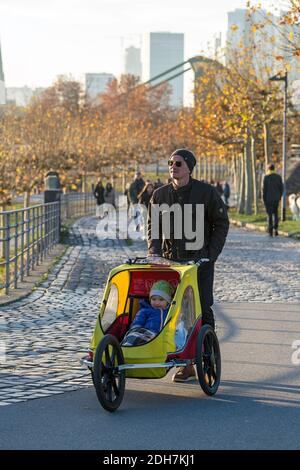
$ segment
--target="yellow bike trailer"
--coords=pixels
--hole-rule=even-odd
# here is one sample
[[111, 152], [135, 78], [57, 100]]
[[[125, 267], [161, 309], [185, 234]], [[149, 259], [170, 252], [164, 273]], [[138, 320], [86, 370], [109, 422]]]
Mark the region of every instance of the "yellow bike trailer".
[[[196, 365], [200, 386], [207, 395], [214, 395], [219, 387], [221, 372], [221, 359], [218, 339], [213, 329], [208, 325], [202, 326], [201, 307], [198, 286], [197, 271], [206, 260], [190, 261], [183, 263], [175, 262], [161, 258], [156, 258], [150, 262], [148, 258], [135, 258], [113, 269], [109, 274], [100, 310], [90, 344], [89, 354], [80, 361], [91, 370], [93, 381], [99, 401], [106, 410], [115, 411], [120, 405], [124, 395], [126, 378], [163, 378], [171, 368], [191, 364]], [[139, 301], [148, 298], [152, 285], [159, 280], [166, 280], [172, 285], [175, 292], [163, 327], [156, 336], [144, 344], [129, 346], [122, 345], [122, 341], [139, 309]]]

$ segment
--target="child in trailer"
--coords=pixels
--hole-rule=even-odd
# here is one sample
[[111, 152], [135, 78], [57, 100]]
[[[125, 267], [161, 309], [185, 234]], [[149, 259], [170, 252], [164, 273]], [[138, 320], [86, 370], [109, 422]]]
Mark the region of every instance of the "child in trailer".
[[125, 336], [122, 342], [122, 346], [134, 346], [146, 343], [159, 333], [163, 326], [166, 319], [172, 298], [173, 289], [170, 283], [164, 280], [161, 280], [154, 283], [150, 291], [149, 298], [150, 303], [146, 300], [142, 300], [140, 304], [142, 308], [138, 311], [134, 320], [131, 325], [130, 329]]

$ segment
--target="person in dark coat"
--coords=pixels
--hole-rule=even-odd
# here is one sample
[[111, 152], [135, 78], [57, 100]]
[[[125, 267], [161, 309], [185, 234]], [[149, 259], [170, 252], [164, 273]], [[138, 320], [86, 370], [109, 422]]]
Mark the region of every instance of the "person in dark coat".
[[265, 206], [268, 218], [268, 233], [272, 238], [273, 234], [278, 237], [278, 209], [279, 203], [283, 193], [283, 184], [281, 176], [275, 172], [274, 164], [270, 164], [266, 175], [263, 181], [263, 199]]
[[223, 194], [223, 188], [220, 182], [219, 181], [215, 184], [217, 185], [215, 186], [217, 191], [221, 197]]
[[97, 205], [100, 205], [104, 203], [104, 187], [101, 180], [99, 180], [94, 190], [94, 195], [96, 199]]
[[94, 196], [96, 199], [97, 208], [96, 210], [96, 214], [101, 220], [102, 218], [102, 216], [100, 212], [101, 211], [100, 206], [105, 202], [104, 197], [104, 187], [101, 180], [99, 180], [94, 190]]
[[127, 183], [125, 188], [124, 195], [125, 197], [126, 195], [127, 211], [128, 213], [130, 205], [130, 200], [129, 193], [130, 183]]
[[157, 178], [157, 179], [154, 184], [154, 189], [158, 189], [159, 187], [163, 186], [163, 184], [160, 179], [161, 178]]
[[129, 196], [131, 204], [137, 204], [138, 202], [138, 196], [144, 187], [145, 185], [145, 183], [142, 177], [140, 172], [137, 172], [134, 179], [129, 188]]
[[108, 182], [104, 191], [104, 199], [105, 203], [112, 205], [115, 207], [116, 207], [115, 200], [115, 191], [111, 183], [109, 182]]
[[226, 181], [225, 181], [223, 189], [223, 193], [224, 199], [226, 206], [228, 206], [228, 201], [230, 197], [230, 186], [228, 182]]
[[[207, 257], [209, 261], [198, 268], [198, 283], [202, 313], [202, 322], [215, 328], [214, 315], [212, 309], [213, 299], [214, 265], [224, 246], [229, 227], [229, 222], [226, 208], [221, 198], [214, 187], [204, 182], [193, 179], [191, 174], [196, 163], [196, 159], [193, 153], [186, 149], [178, 149], [172, 153], [168, 163], [172, 182], [155, 190], [149, 205], [148, 216], [148, 256], [162, 256], [169, 259], [179, 260], [196, 260]], [[175, 203], [180, 203], [184, 215], [186, 204], [192, 205], [193, 231], [196, 227], [196, 204], [204, 204], [204, 244], [201, 249], [192, 251], [186, 249], [186, 239], [184, 233], [181, 239], [174, 238], [174, 217], [170, 221], [170, 236], [163, 236], [162, 218], [159, 219], [159, 239], [153, 239], [151, 235], [152, 221], [152, 205], [166, 204], [170, 207]], [[173, 381], [183, 382], [195, 378], [195, 371], [192, 365], [181, 368], [173, 377]], [[191, 211], [190, 206], [186, 210]]]
[[138, 196], [138, 200], [140, 204], [142, 204], [148, 208], [150, 200], [152, 196], [154, 189], [154, 187], [152, 183], [151, 182], [147, 182], [142, 191]]
[[[137, 172], [134, 179], [129, 188], [129, 193], [128, 191], [130, 203], [131, 205], [135, 205], [139, 203], [139, 195], [142, 191], [145, 186], [145, 182], [141, 176], [141, 172]], [[133, 213], [133, 218], [136, 224], [136, 231], [140, 231], [140, 225], [139, 220], [140, 216], [140, 212], [137, 207], [135, 207]]]

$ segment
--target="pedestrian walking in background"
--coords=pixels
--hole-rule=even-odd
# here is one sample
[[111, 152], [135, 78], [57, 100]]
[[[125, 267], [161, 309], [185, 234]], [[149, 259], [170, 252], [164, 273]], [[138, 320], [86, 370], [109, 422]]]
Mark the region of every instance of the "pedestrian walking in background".
[[100, 218], [102, 218], [100, 212], [101, 211], [100, 206], [105, 202], [104, 199], [104, 187], [101, 180], [99, 179], [97, 184], [94, 190], [94, 196], [96, 199], [97, 208], [96, 209], [96, 216]]
[[163, 184], [160, 179], [161, 178], [157, 178], [157, 179], [154, 184], [154, 189], [156, 189], [162, 186], [163, 186]]
[[265, 206], [268, 218], [268, 232], [271, 237], [274, 235], [278, 237], [278, 209], [279, 203], [283, 193], [283, 184], [281, 176], [275, 172], [274, 164], [270, 164], [268, 167], [267, 173], [263, 181], [263, 199]]
[[[213, 298], [214, 265], [223, 248], [229, 228], [229, 221], [225, 205], [215, 188], [208, 184], [192, 178], [191, 174], [196, 163], [194, 153], [186, 149], [178, 149], [172, 153], [168, 162], [170, 175], [172, 179], [171, 183], [155, 190], [151, 199], [148, 212], [148, 256], [162, 256], [169, 259], [179, 260], [197, 260], [208, 257], [209, 261], [198, 268], [198, 283], [202, 313], [202, 324], [208, 324], [215, 328], [214, 314], [212, 310]], [[181, 204], [184, 221], [185, 210], [192, 211], [193, 229], [196, 222], [196, 204], [204, 204], [204, 246], [199, 250], [192, 251], [186, 249], [186, 241], [192, 242], [185, 238], [184, 231], [181, 239], [175, 238], [175, 227], [174, 217], [170, 219], [170, 234], [167, 238], [163, 231], [162, 217], [160, 217], [158, 230], [159, 239], [151, 239], [151, 204], [165, 204], [170, 207], [176, 203]], [[195, 371], [192, 364], [181, 368], [173, 377], [174, 382], [185, 382], [195, 377]]]
[[220, 196], [221, 198], [223, 194], [223, 188], [220, 182], [218, 180], [215, 187], [217, 191]]
[[142, 177], [140, 172], [136, 172], [134, 179], [129, 188], [129, 197], [131, 204], [137, 204], [138, 202], [138, 196], [144, 187], [145, 183]]
[[223, 189], [223, 193], [224, 199], [226, 206], [228, 206], [228, 202], [230, 197], [230, 186], [228, 182], [226, 181], [225, 181]]
[[154, 186], [151, 182], [147, 182], [140, 194], [138, 196], [138, 200], [140, 204], [142, 204], [148, 208], [150, 200], [154, 190]]
[[111, 183], [108, 182], [104, 191], [104, 201], [105, 203], [113, 205], [115, 207], [116, 207], [115, 200], [115, 191]]
[[129, 196], [130, 204], [135, 205], [132, 215], [136, 225], [136, 231], [140, 231], [140, 212], [137, 207], [138, 201], [139, 203], [138, 197], [139, 195], [142, 191], [145, 186], [145, 182], [142, 177], [141, 172], [137, 172], [135, 175], [134, 179], [129, 188]]
[[128, 213], [130, 205], [130, 198], [129, 193], [130, 183], [127, 183], [125, 188], [124, 195], [125, 196], [126, 196], [127, 212]]

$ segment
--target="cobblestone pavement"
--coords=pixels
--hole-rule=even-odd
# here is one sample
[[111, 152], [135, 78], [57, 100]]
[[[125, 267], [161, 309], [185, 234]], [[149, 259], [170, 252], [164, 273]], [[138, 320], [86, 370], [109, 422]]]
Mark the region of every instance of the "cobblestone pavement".
[[219, 261], [216, 265], [215, 302], [235, 302], [239, 301], [262, 302], [279, 302], [300, 303], [300, 241], [284, 237], [278, 237], [270, 238], [267, 234], [239, 229], [231, 228], [226, 244]]
[[[124, 241], [97, 238], [95, 230], [98, 219], [91, 217], [81, 218], [73, 227], [70, 240], [71, 246], [43, 284], [28, 297], [1, 308], [0, 330], [2, 343], [6, 345], [6, 362], [0, 361], [0, 406], [61, 393], [91, 385], [89, 374], [78, 362], [86, 351], [109, 270], [127, 259], [133, 252], [141, 257], [145, 253], [146, 243], [139, 241], [134, 243], [130, 250]], [[264, 235], [237, 229], [232, 229], [225, 248], [216, 267], [215, 302], [236, 301], [277, 302], [300, 302], [299, 284], [300, 242], [279, 237], [271, 241]]]

